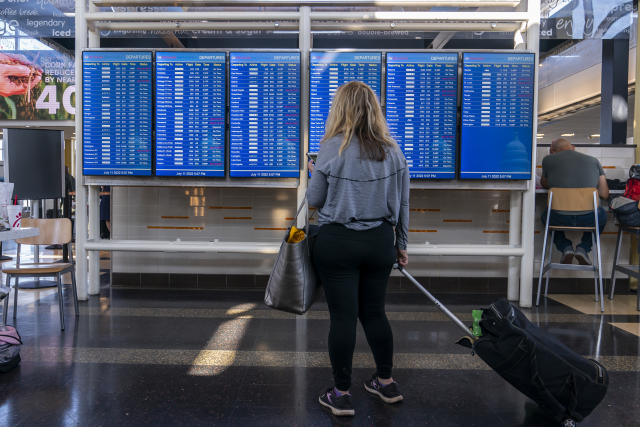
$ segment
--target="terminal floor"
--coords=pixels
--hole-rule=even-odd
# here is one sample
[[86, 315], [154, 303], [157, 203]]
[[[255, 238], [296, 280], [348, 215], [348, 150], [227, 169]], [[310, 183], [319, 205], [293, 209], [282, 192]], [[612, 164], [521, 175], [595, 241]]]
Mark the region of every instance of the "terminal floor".
[[[220, 425], [225, 426], [540, 426], [553, 425], [533, 404], [463, 348], [454, 344], [460, 332], [419, 294], [391, 294], [387, 303], [395, 336], [395, 374], [406, 400], [395, 406], [387, 406], [364, 393], [361, 384], [374, 369], [361, 328], [358, 332], [352, 388], [356, 417], [339, 420], [325, 412], [317, 403], [317, 395], [332, 383], [327, 353], [328, 312], [325, 304], [319, 301], [306, 316], [293, 316], [263, 307], [260, 292], [226, 291], [199, 293], [159, 291], [114, 291], [110, 307], [105, 282], [102, 295], [80, 303], [80, 316], [75, 319], [69, 291], [66, 298], [67, 331], [59, 331], [57, 300], [54, 291], [21, 293], [16, 325], [24, 339], [21, 366], [8, 374], [0, 374], [0, 425], [23, 426], [178, 426]], [[525, 310], [528, 316], [580, 353], [600, 359], [610, 372], [610, 390], [601, 405], [580, 426], [637, 426], [640, 415], [640, 365], [638, 336], [611, 324], [639, 324], [639, 313], [595, 315], [582, 313], [549, 298], [539, 309]], [[471, 309], [488, 305], [496, 295], [440, 295], [445, 304], [468, 320]]]

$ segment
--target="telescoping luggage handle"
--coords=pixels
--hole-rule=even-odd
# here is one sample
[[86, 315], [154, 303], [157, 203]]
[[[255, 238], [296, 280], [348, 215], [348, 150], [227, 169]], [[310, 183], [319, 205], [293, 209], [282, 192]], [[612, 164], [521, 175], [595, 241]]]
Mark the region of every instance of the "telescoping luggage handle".
[[417, 281], [411, 274], [406, 271], [403, 267], [396, 263], [393, 267], [398, 270], [408, 279], [425, 295], [435, 304], [438, 309], [439, 309], [457, 325], [460, 329], [464, 331], [465, 335], [473, 341], [477, 339], [471, 332], [467, 326], [454, 314], [436, 298]]

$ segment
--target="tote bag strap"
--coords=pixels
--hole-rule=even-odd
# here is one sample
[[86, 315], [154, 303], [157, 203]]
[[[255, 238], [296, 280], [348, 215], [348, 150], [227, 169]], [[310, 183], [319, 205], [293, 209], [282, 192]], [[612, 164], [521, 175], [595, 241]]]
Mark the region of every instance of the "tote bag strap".
[[[297, 210], [297, 211], [293, 219], [288, 228], [291, 229], [291, 227], [295, 226], [297, 219], [301, 212], [307, 202], [307, 197], [305, 194], [305, 196]], [[308, 231], [310, 220], [315, 214], [315, 210], [314, 213], [310, 217], [309, 213], [309, 209], [307, 209], [306, 212], [304, 230], [307, 235]]]

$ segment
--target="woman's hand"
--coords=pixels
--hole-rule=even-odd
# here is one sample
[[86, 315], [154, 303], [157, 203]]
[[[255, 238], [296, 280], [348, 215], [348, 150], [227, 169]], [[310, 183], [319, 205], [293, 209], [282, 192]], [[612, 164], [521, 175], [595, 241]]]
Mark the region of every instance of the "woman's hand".
[[313, 173], [315, 169], [315, 163], [311, 160], [309, 160], [308, 163], [308, 167], [309, 173]]
[[406, 249], [405, 250], [401, 249], [397, 249], [397, 262], [399, 266], [403, 268], [407, 266], [408, 264], [408, 253]]

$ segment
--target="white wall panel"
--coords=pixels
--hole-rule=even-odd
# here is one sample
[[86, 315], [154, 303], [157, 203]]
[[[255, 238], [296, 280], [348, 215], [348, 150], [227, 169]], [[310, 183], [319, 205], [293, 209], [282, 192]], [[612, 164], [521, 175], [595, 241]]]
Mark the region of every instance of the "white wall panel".
[[[141, 187], [112, 187], [113, 239], [122, 239], [255, 241], [277, 242], [284, 236], [284, 231], [295, 212], [296, 189], [204, 188]], [[413, 244], [508, 244], [509, 192], [502, 191], [411, 190], [409, 242]], [[269, 274], [274, 257], [261, 255], [144, 253], [115, 253], [113, 259], [113, 272], [229, 274]], [[507, 259], [500, 257], [415, 257], [410, 258], [411, 269], [416, 275], [471, 277], [506, 277]], [[626, 179], [628, 168], [633, 162], [632, 148], [577, 147], [582, 152], [599, 157], [608, 177]], [[609, 275], [616, 229], [611, 213], [602, 239], [605, 276]], [[542, 243], [542, 225], [537, 219], [535, 233], [536, 275]], [[539, 218], [546, 202], [546, 195], [537, 195], [536, 218]], [[588, 278], [588, 272], [554, 272], [559, 277], [576, 275]], [[538, 164], [548, 153], [548, 147], [538, 147]], [[622, 256], [626, 260], [628, 253], [628, 242], [624, 242]], [[199, 230], [176, 229], [171, 227], [203, 227]]]

